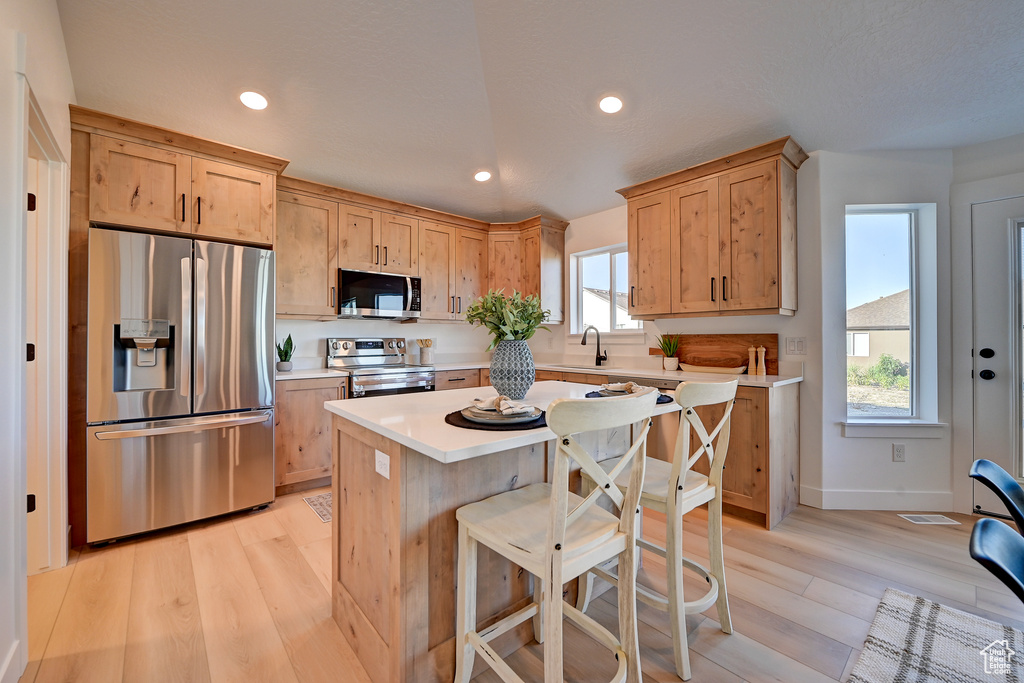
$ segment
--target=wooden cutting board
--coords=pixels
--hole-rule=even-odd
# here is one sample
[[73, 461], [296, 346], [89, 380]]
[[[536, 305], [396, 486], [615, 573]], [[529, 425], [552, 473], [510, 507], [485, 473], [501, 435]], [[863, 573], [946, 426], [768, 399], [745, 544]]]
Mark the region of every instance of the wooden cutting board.
[[[778, 334], [686, 334], [682, 335], [666, 335], [679, 338], [679, 349], [676, 355], [682, 363], [713, 367], [735, 367], [748, 365], [748, 348], [763, 346], [767, 349], [765, 354], [767, 374], [771, 375], [778, 374], [779, 349]], [[659, 348], [650, 348], [649, 355], [662, 355]]]

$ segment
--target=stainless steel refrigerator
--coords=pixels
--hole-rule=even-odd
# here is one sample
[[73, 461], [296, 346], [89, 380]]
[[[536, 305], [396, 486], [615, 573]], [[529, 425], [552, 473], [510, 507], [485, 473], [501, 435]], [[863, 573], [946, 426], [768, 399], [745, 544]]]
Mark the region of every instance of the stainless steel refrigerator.
[[269, 250], [174, 237], [92, 228], [89, 235], [87, 425], [87, 541], [94, 543], [265, 504], [274, 499], [274, 254]]

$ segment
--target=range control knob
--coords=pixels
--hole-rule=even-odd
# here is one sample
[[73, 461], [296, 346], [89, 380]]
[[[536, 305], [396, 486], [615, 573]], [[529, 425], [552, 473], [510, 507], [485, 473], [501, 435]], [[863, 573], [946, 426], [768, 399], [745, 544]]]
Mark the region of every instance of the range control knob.
[[351, 347], [351, 343], [346, 341], [341, 344], [342, 348], [346, 350], [347, 350]]
[[332, 342], [332, 349], [337, 350], [341, 348], [341, 343], [337, 341]]
[[394, 349], [396, 346], [395, 340], [394, 342], [393, 340], [388, 342], [388, 348]]
[[397, 348], [401, 349], [405, 348], [405, 343], [403, 340], [399, 340], [397, 343]]

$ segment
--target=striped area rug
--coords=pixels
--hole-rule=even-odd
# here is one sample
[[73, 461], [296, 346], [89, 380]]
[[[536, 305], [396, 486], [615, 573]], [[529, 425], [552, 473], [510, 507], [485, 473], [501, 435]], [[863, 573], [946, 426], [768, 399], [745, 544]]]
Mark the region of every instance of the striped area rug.
[[869, 631], [863, 650], [848, 680], [852, 683], [923, 683], [928, 682], [983, 683], [1024, 682], [1024, 634], [1015, 629], [890, 588], [885, 592]]

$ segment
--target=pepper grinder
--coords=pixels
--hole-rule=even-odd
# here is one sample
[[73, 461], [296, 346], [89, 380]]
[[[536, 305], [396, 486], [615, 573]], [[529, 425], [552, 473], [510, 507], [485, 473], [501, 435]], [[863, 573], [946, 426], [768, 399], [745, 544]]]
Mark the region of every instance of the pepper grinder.
[[765, 376], [766, 374], [765, 358], [766, 348], [763, 346], [759, 346], [757, 350], [758, 356], [758, 360], [757, 375]]
[[753, 375], [757, 374], [756, 359], [756, 348], [752, 346], [748, 348], [749, 360], [747, 370], [747, 375]]

